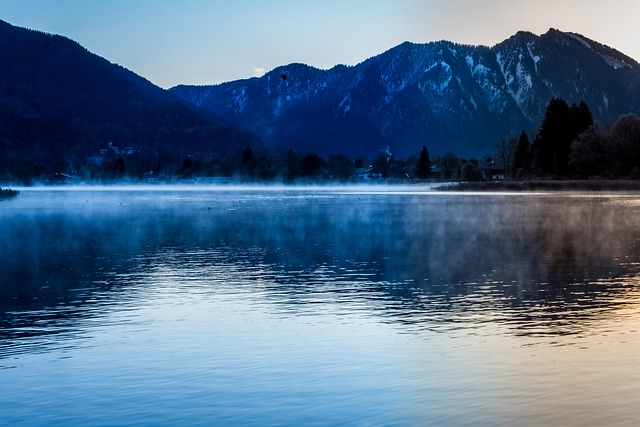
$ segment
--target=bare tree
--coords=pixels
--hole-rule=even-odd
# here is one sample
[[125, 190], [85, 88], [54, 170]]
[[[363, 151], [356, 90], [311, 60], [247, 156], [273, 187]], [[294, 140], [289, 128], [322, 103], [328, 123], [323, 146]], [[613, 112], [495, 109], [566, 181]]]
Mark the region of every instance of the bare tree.
[[608, 170], [611, 157], [608, 152], [608, 142], [606, 136], [595, 124], [578, 136], [579, 137], [571, 144], [570, 165], [577, 175], [586, 178], [597, 176], [606, 176], [610, 174]]
[[440, 160], [440, 166], [444, 177], [448, 179], [458, 178], [460, 174], [460, 159], [454, 154], [450, 152], [446, 152]]
[[613, 158], [613, 167], [616, 175], [623, 177], [628, 175], [640, 166], [640, 118], [634, 114], [626, 114], [620, 116], [613, 125], [610, 132], [610, 145], [609, 149]]
[[505, 172], [505, 176], [513, 177], [514, 173], [514, 161], [516, 149], [518, 141], [516, 137], [512, 136], [507, 138], [501, 138], [498, 143], [497, 148], [497, 156], [500, 161], [502, 161]]

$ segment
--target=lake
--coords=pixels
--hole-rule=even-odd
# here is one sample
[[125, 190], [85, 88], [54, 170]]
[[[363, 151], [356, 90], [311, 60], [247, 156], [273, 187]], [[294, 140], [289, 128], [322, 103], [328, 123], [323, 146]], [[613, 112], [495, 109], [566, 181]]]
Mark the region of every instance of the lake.
[[636, 426], [640, 421], [640, 195], [626, 194], [544, 193], [449, 193], [418, 186], [398, 187], [256, 188], [188, 187], [27, 188], [15, 199], [0, 201], [0, 425], [51, 426], [296, 425], [445, 425], [449, 426], [544, 425]]

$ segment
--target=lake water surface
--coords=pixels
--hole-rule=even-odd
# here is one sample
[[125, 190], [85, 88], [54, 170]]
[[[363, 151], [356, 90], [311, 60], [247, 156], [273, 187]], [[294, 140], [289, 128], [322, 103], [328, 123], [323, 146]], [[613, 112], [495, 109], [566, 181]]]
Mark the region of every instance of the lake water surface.
[[486, 194], [434, 192], [421, 187], [267, 188], [98, 188], [24, 189], [17, 199], [0, 201], [0, 425], [166, 426], [179, 425], [528, 425], [640, 425], [640, 196], [620, 194]]

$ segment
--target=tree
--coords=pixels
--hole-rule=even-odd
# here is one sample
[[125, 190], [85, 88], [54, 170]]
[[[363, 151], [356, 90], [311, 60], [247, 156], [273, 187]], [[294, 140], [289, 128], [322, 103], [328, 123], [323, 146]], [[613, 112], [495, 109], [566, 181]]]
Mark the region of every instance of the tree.
[[465, 162], [462, 168], [462, 174], [461, 178], [463, 181], [474, 182], [481, 181], [483, 180], [483, 176], [482, 172], [479, 167], [479, 163], [476, 158], [472, 158], [467, 162]]
[[347, 180], [353, 177], [354, 172], [354, 168], [353, 164], [349, 158], [344, 154], [331, 154], [328, 159], [328, 163], [327, 167], [329, 175], [334, 179], [343, 180], [341, 181]]
[[163, 167], [162, 163], [160, 159], [158, 159], [158, 160], [155, 167], [152, 170], [154, 174], [158, 175], [162, 173], [163, 171]]
[[516, 177], [524, 171], [530, 168], [530, 143], [527, 135], [525, 131], [523, 130], [518, 141], [514, 154], [513, 163], [513, 176]]
[[241, 151], [240, 155], [241, 167], [241, 173], [247, 176], [253, 176], [255, 172], [257, 165], [257, 161], [254, 156], [253, 150], [249, 146]]
[[460, 172], [460, 159], [454, 154], [450, 152], [446, 152], [443, 156], [440, 161], [441, 162], [440, 166], [444, 177], [450, 179], [458, 177]]
[[542, 124], [533, 146], [535, 160], [535, 164], [540, 173], [559, 175], [565, 172], [568, 166], [571, 140], [570, 135], [570, 128], [571, 116], [568, 104], [563, 99], [557, 98], [553, 98], [550, 102], [546, 110]]
[[431, 172], [431, 162], [428, 151], [426, 145], [423, 145], [417, 164], [415, 168], [415, 176], [420, 179], [425, 179], [429, 177]]
[[558, 176], [566, 176], [569, 172], [569, 158], [571, 151], [571, 143], [594, 123], [588, 106], [582, 101], [578, 107], [575, 103], [570, 107], [562, 98], [553, 98], [548, 105], [540, 130], [532, 147], [536, 167], [540, 173]]
[[640, 117], [633, 114], [627, 114], [619, 117], [612, 127], [610, 133], [610, 145], [609, 149], [612, 157], [613, 168], [616, 175], [622, 177], [629, 176], [635, 168], [640, 167]]
[[577, 107], [574, 103], [571, 109], [577, 129], [577, 133], [580, 134], [584, 132], [590, 128], [594, 123], [592, 115], [589, 108], [585, 102], [581, 101]]
[[180, 169], [180, 173], [184, 175], [189, 174], [187, 173], [192, 172], [191, 170], [193, 167], [193, 161], [191, 157], [192, 156], [187, 156], [184, 160], [182, 165]]
[[518, 141], [514, 136], [506, 138], [501, 138], [498, 143], [498, 150], [497, 154], [499, 159], [502, 161], [506, 176], [514, 176], [514, 159]]
[[608, 149], [606, 139], [599, 129], [594, 125], [584, 132], [572, 143], [571, 147], [570, 164], [575, 171], [577, 175], [587, 178], [595, 176], [609, 175], [608, 170], [611, 156], [607, 153]]
[[289, 182], [294, 181], [298, 174], [298, 167], [299, 159], [297, 153], [293, 149], [289, 149], [287, 153], [286, 160], [286, 167], [284, 177], [284, 181]]
[[115, 162], [113, 166], [114, 176], [117, 177], [121, 177], [124, 175], [126, 167], [125, 164], [124, 160], [122, 157], [118, 157]]
[[356, 159], [354, 163], [354, 167], [357, 168], [365, 168], [369, 166], [369, 161], [367, 157], [363, 155], [359, 155]]
[[241, 159], [242, 165], [246, 165], [248, 163], [254, 158], [253, 151], [250, 147], [248, 147], [241, 151]]
[[381, 173], [383, 178], [387, 178], [389, 174], [389, 166], [391, 162], [392, 156], [388, 146], [383, 150], [382, 150], [374, 160], [373, 165], [377, 172]]
[[326, 162], [323, 158], [318, 155], [314, 153], [309, 153], [302, 158], [299, 163], [299, 170], [301, 175], [305, 177], [319, 177], [325, 170], [327, 166]]

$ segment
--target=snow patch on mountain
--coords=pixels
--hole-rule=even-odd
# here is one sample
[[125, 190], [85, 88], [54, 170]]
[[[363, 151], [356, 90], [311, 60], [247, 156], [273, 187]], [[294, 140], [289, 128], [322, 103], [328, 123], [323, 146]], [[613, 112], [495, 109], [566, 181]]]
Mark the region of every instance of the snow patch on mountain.
[[536, 55], [534, 52], [535, 46], [536, 48], [535, 43], [527, 43], [527, 50], [534, 64], [534, 68], [537, 75], [538, 73], [538, 65], [542, 57], [540, 55]]
[[231, 95], [232, 97], [231, 103], [233, 111], [237, 116], [243, 113], [247, 103], [248, 97], [246, 93], [247, 87], [243, 85], [241, 88], [233, 90]]
[[475, 62], [473, 58], [469, 55], [468, 54], [465, 58], [465, 61], [470, 70], [473, 72], [473, 70]]
[[599, 53], [600, 56], [604, 59], [607, 64], [616, 70], [623, 68], [628, 68], [632, 69], [633, 67], [622, 59], [618, 59], [612, 56]]
[[[466, 55], [465, 61], [470, 71], [471, 76], [480, 87], [482, 89], [490, 103], [493, 104], [500, 98], [501, 91], [496, 84], [496, 75], [490, 68], [479, 62], [477, 63], [471, 55]], [[470, 100], [476, 111], [479, 109], [476, 101], [472, 96]]]
[[481, 76], [491, 74], [491, 70], [489, 68], [482, 64], [478, 63], [473, 69], [472, 71], [472, 75], [475, 76]]
[[191, 90], [190, 88], [186, 90], [188, 94], [187, 98], [191, 104], [199, 108], [204, 106], [208, 103], [211, 96], [212, 96], [212, 92], [210, 89], [198, 90]]
[[588, 41], [578, 34], [572, 33], [566, 33], [567, 36], [577, 41], [587, 48], [595, 52], [604, 59], [607, 64], [616, 70], [623, 68], [633, 68], [631, 65], [624, 61], [624, 59], [614, 57], [614, 56], [601, 52], [600, 49], [594, 49]]
[[593, 49], [589, 43], [583, 38], [579, 35], [575, 33], [565, 33], [567, 36], [577, 41], [581, 44], [588, 49], [593, 50]]
[[444, 61], [440, 61], [442, 62], [440, 64], [442, 73], [446, 76], [443, 82], [439, 85], [439, 90], [441, 93], [445, 91], [451, 81], [451, 80], [453, 76], [450, 65]]
[[388, 75], [381, 75], [381, 83], [385, 89], [386, 93], [385, 98], [386, 103], [390, 102], [395, 95], [400, 92], [406, 87], [407, 83], [407, 79], [400, 79], [394, 78]]
[[518, 59], [515, 64], [515, 73], [512, 73], [510, 68], [511, 65], [503, 56], [499, 51], [496, 55], [496, 59], [505, 80], [507, 92], [508, 92], [525, 117], [529, 117], [525, 108], [529, 93], [533, 87], [533, 78], [527, 73], [523, 64], [524, 56], [521, 52], [518, 55]]
[[473, 96], [472, 97], [471, 95], [469, 100], [473, 106], [475, 111], [479, 110], [478, 109], [478, 106]]
[[430, 72], [431, 71], [440, 64], [436, 62], [424, 69], [424, 72], [425, 74]]
[[454, 76], [450, 65], [443, 60], [434, 63], [424, 69], [424, 73], [427, 80], [426, 84], [419, 84], [420, 89], [423, 91], [428, 87], [430, 91], [436, 92], [442, 94], [448, 87], [451, 81]]
[[350, 110], [351, 108], [351, 101], [352, 103], [351, 95], [352, 94], [348, 93], [339, 104], [338, 109], [339, 112], [342, 112], [342, 116], [345, 117]]

